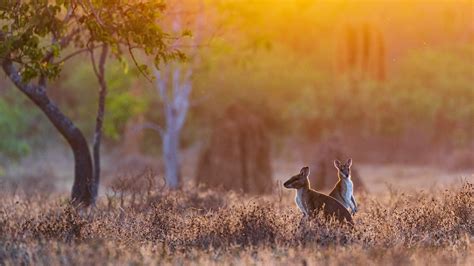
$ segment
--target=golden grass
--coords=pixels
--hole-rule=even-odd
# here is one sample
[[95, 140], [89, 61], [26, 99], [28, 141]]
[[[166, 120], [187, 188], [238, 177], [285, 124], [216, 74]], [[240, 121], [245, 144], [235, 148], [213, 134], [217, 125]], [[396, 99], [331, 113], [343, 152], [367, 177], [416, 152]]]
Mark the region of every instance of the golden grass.
[[37, 264], [44, 265], [75, 264], [79, 265], [104, 264], [209, 264], [213, 265], [232, 264], [249, 264], [282, 265], [290, 264], [315, 265], [340, 265], [344, 264], [365, 265], [382, 264], [387, 265], [444, 265], [448, 264], [467, 265], [474, 261], [473, 242], [474, 236], [474, 185], [466, 182], [460, 186], [439, 191], [405, 194], [392, 190], [384, 200], [367, 196], [359, 198], [361, 209], [355, 216], [356, 228], [341, 227], [337, 222], [325, 220], [320, 216], [309, 222], [301, 221], [301, 215], [293, 204], [292, 194], [285, 192], [263, 197], [255, 197], [189, 187], [177, 192], [150, 189], [138, 190], [115, 189], [114, 195], [100, 200], [93, 211], [76, 210], [69, 207], [65, 196], [49, 195], [20, 196], [5, 192], [0, 200], [0, 265]]

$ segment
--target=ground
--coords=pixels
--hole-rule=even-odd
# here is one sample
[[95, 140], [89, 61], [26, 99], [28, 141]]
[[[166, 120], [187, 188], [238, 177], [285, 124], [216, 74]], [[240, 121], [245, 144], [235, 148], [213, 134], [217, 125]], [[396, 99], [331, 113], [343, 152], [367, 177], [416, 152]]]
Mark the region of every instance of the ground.
[[[320, 216], [308, 221], [303, 219], [294, 202], [294, 192], [281, 187], [281, 182], [276, 182], [270, 195], [260, 196], [205, 189], [188, 182], [182, 191], [175, 192], [164, 190], [161, 176], [152, 174], [135, 175], [122, 173], [121, 179], [104, 181], [101, 196], [95, 209], [83, 210], [72, 209], [68, 204], [68, 181], [52, 187], [43, 184], [38, 180], [64, 180], [59, 173], [50, 172], [54, 178], [48, 179], [46, 171], [40, 178], [18, 183], [13, 187], [4, 182], [0, 202], [0, 265], [35, 264], [45, 265], [74, 264], [78, 265], [103, 264], [152, 264], [264, 265], [339, 265], [343, 264], [364, 265], [473, 265], [474, 261], [474, 191], [472, 171], [453, 172], [430, 166], [417, 166], [377, 164], [359, 164], [359, 168], [364, 181], [369, 188], [367, 194], [356, 193], [360, 208], [354, 219], [354, 228], [327, 220]], [[303, 162], [296, 160], [277, 160], [274, 165], [276, 180], [281, 181], [298, 172]]]
[[[319, 216], [309, 220], [304, 220], [294, 204], [292, 191], [276, 189], [271, 196], [249, 196], [188, 186], [183, 191], [172, 192], [156, 188], [140, 190], [127, 190], [127, 186], [116, 186], [114, 192], [101, 199], [93, 210], [79, 210], [68, 207], [66, 194], [59, 193], [27, 195], [18, 190], [14, 193], [4, 192], [0, 202], [0, 261], [6, 265], [29, 264], [51, 265], [68, 264], [86, 265], [95, 264], [177, 264], [244, 265], [253, 264], [276, 265], [298, 264], [307, 265], [339, 265], [343, 264], [366, 265], [380, 264], [405, 265], [473, 265], [474, 257], [474, 188], [472, 183], [466, 182], [412, 193], [392, 188], [384, 196], [364, 195], [359, 196], [360, 210], [356, 215], [354, 229]], [[148, 176], [134, 176], [130, 180], [145, 180]], [[153, 177], [155, 183], [160, 177]]]

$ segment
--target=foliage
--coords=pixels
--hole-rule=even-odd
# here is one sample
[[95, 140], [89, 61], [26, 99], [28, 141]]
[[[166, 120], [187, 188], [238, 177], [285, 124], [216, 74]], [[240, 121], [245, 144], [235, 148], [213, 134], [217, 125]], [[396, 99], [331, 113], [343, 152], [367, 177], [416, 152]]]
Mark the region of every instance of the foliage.
[[[216, 53], [207, 58], [209, 66], [201, 72], [196, 81], [195, 98], [210, 96], [205, 106], [197, 108], [198, 115], [209, 119], [219, 114], [212, 110], [221, 109], [237, 100], [243, 100], [250, 106], [256, 106], [267, 120], [273, 133], [278, 135], [292, 133], [302, 135], [306, 132], [311, 135], [323, 134], [337, 130], [352, 130], [363, 135], [374, 135], [400, 137], [407, 128], [416, 126], [425, 130], [425, 134], [432, 134], [441, 114], [454, 123], [460, 125], [460, 130], [466, 134], [471, 130], [468, 125], [474, 114], [474, 105], [471, 99], [473, 79], [472, 70], [472, 48], [464, 46], [455, 46], [415, 50], [401, 60], [387, 82], [381, 82], [369, 79], [352, 82], [349, 77], [342, 75], [335, 76], [328, 69], [320, 68], [309, 58], [303, 58], [279, 45], [275, 45], [269, 50], [256, 50], [250, 56], [232, 50], [223, 55]], [[233, 57], [245, 56], [245, 65], [232, 63]], [[449, 128], [435, 128], [441, 132]]]
[[[147, 55], [154, 56], [154, 61], [156, 65], [162, 60], [166, 60], [177, 57], [182, 58], [184, 54], [175, 50], [169, 50], [166, 41], [179, 36], [170, 36], [161, 29], [157, 22], [165, 6], [161, 1], [124, 1], [120, 0], [103, 1], [1, 1], [0, 6], [0, 19], [2, 23], [0, 51], [0, 57], [8, 59], [20, 64], [20, 73], [25, 82], [37, 77], [57, 78], [63, 64], [71, 55], [62, 55], [63, 50], [71, 44], [77, 49], [73, 52], [88, 51], [107, 44], [113, 53], [120, 61], [124, 60], [123, 56], [127, 53], [132, 56], [134, 62], [138, 64], [133, 53], [136, 48], [143, 50]], [[137, 67], [142, 71], [146, 71], [144, 64]], [[53, 61], [54, 57], [61, 60]]]
[[13, 199], [4, 196], [0, 201], [3, 210], [0, 214], [0, 243], [9, 243], [7, 246], [0, 244], [0, 260], [13, 263], [52, 262], [60, 261], [76, 264], [111, 262], [149, 264], [164, 262], [181, 264], [191, 262], [226, 264], [233, 262], [265, 264], [305, 262], [310, 263], [338, 264], [350, 262], [354, 264], [409, 264], [426, 263], [427, 259], [438, 264], [463, 264], [473, 257], [471, 242], [474, 236], [474, 185], [469, 183], [440, 192], [436, 191], [409, 193], [399, 193], [394, 190], [382, 197], [362, 197], [360, 201], [361, 210], [355, 217], [355, 229], [342, 226], [334, 221], [325, 221], [321, 215], [311, 222], [304, 221], [294, 205], [292, 193], [250, 199], [244, 195], [214, 191], [198, 190], [192, 185], [183, 190], [172, 192], [161, 190], [154, 175], [133, 176], [120, 180], [112, 188], [113, 193], [106, 200], [100, 201], [93, 213], [85, 214], [70, 208], [65, 202], [56, 200], [49, 195], [30, 195]]
[[[58, 100], [60, 105], [64, 105], [64, 111], [82, 127], [85, 132], [92, 132], [94, 127], [93, 121], [89, 118], [95, 116], [96, 111], [98, 83], [90, 66], [85, 62], [81, 60], [74, 60], [76, 63], [65, 67], [62, 73], [62, 78], [54, 83], [51, 89], [51, 96]], [[125, 73], [123, 67], [118, 64], [111, 62], [106, 67], [106, 79], [108, 86], [108, 94], [106, 100], [107, 109], [105, 113], [104, 128], [105, 137], [115, 140], [119, 138], [127, 121], [136, 114], [144, 113], [148, 106], [148, 98], [139, 95], [135, 95], [133, 91], [136, 86], [146, 86], [138, 81], [141, 74], [135, 68]]]
[[[304, 135], [311, 139], [339, 130], [365, 136], [401, 138], [412, 128], [420, 130], [425, 138], [441, 133], [443, 141], [456, 141], [461, 146], [472, 140], [474, 105], [472, 100], [472, 65], [473, 51], [468, 37], [470, 1], [457, 1], [427, 5], [412, 1], [406, 2], [380, 1], [376, 3], [336, 0], [329, 3], [302, 0], [261, 1], [250, 6], [243, 0], [224, 1], [216, 0], [205, 3], [217, 7], [219, 14], [206, 14], [206, 23], [216, 23], [215, 28], [225, 29], [215, 33], [212, 42], [203, 44], [200, 66], [193, 77], [193, 93], [190, 113], [182, 136], [186, 147], [201, 141], [222, 110], [235, 101], [242, 101], [258, 111], [265, 119], [273, 136], [286, 137], [295, 134], [299, 138]], [[362, 80], [355, 85], [335, 67], [339, 52], [338, 41], [345, 38], [345, 26], [360, 22], [358, 18], [380, 30], [385, 39], [387, 54], [387, 78], [385, 82]], [[147, 93], [153, 84], [143, 80], [137, 81], [134, 75], [121, 75], [116, 66], [134, 62], [125, 60], [127, 50], [123, 48], [120, 61], [110, 61], [109, 82], [118, 82], [120, 89], [111, 89], [107, 103], [109, 107], [105, 121], [106, 135], [115, 139], [119, 136], [123, 125], [133, 112], [144, 112], [148, 120], [156, 122], [163, 120], [157, 104], [137, 103], [138, 98], [125, 91], [126, 87], [139, 86], [145, 89], [143, 98], [155, 97], [155, 92]], [[79, 122], [81, 128], [92, 131], [93, 122], [90, 118], [95, 107], [97, 85], [92, 80], [92, 71], [84, 66], [89, 58], [80, 57], [70, 69], [66, 64], [55, 85], [48, 91], [64, 110], [69, 115]], [[115, 17], [115, 21], [106, 20], [102, 29], [88, 6], [78, 4], [76, 12], [87, 21], [71, 27], [85, 29], [86, 34], [80, 36], [78, 46], [89, 38], [103, 34], [109, 43], [123, 36], [121, 32], [111, 37], [107, 27], [120, 23], [140, 28], [140, 34], [146, 30], [138, 26], [153, 18], [161, 22], [160, 11], [153, 14], [136, 12], [127, 17]], [[139, 9], [149, 2], [116, 1], [92, 1], [97, 12], [114, 16], [135, 4]], [[38, 13], [47, 12], [45, 5], [61, 6], [61, 11], [56, 11], [56, 20], [48, 17], [41, 22], [52, 29], [57, 26], [55, 21], [64, 19], [68, 2], [36, 1]], [[45, 56], [51, 47], [48, 33], [44, 39], [40, 36], [38, 47]], [[55, 65], [80, 46], [60, 48]], [[35, 20], [41, 15], [33, 14], [30, 9], [24, 14], [17, 9], [19, 20]], [[158, 147], [162, 144], [155, 134], [150, 134], [146, 147]], [[12, 39], [31, 38], [17, 29], [10, 34]], [[420, 20], [419, 12], [430, 12], [430, 16]], [[164, 33], [164, 41], [174, 38]], [[114, 4], [120, 6], [117, 10], [110, 8]], [[40, 25], [35, 23], [31, 25], [35, 30]], [[12, 54], [20, 54], [21, 47]], [[4, 1], [2, 7], [12, 2]], [[3, 16], [9, 15], [3, 8]], [[9, 26], [13, 23], [1, 20]], [[86, 28], [90, 19], [91, 28]], [[60, 32], [61, 37], [69, 32]]]
[[[128, 120], [133, 117], [143, 113], [147, 110], [149, 103], [149, 99], [133, 93], [134, 87], [132, 86], [140, 86], [142, 85], [137, 83], [133, 84], [129, 78], [128, 79], [124, 77], [122, 68], [111, 67], [107, 75], [107, 80], [109, 87], [109, 94], [106, 101], [107, 109], [106, 117], [104, 125], [104, 133], [109, 137], [116, 140], [120, 137]], [[136, 76], [139, 73], [135, 73]]]
[[0, 150], [0, 155], [10, 158], [18, 158], [28, 154], [30, 150], [30, 144], [26, 138], [29, 135], [29, 131], [33, 125], [34, 117], [29, 113], [23, 111], [23, 106], [17, 101], [10, 101], [0, 98]]
[[405, 105], [407, 114], [419, 120], [426, 119], [433, 122], [438, 114], [443, 113], [450, 119], [457, 121], [467, 121], [472, 118], [474, 111], [474, 104], [471, 97], [473, 92], [474, 77], [472, 71], [472, 58], [474, 58], [474, 48], [467, 46], [461, 46], [454, 49], [426, 49], [412, 52], [401, 64], [399, 68], [399, 73], [393, 83], [393, 92]]

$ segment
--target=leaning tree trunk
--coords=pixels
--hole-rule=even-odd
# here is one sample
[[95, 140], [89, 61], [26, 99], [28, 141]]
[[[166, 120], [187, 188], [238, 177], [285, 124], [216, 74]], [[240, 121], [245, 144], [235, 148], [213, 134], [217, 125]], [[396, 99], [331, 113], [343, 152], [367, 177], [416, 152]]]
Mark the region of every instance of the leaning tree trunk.
[[6, 59], [2, 65], [4, 71], [18, 89], [26, 95], [39, 107], [52, 123], [62, 136], [66, 139], [72, 150], [74, 156], [75, 168], [75, 176], [71, 194], [72, 202], [75, 205], [88, 206], [95, 203], [96, 195], [91, 188], [92, 182], [92, 177], [93, 169], [91, 157], [87, 142], [82, 133], [72, 122], [69, 118], [65, 116], [53, 102], [48, 97], [44, 86], [36, 86], [31, 84], [27, 84], [22, 81], [22, 78], [10, 60]]

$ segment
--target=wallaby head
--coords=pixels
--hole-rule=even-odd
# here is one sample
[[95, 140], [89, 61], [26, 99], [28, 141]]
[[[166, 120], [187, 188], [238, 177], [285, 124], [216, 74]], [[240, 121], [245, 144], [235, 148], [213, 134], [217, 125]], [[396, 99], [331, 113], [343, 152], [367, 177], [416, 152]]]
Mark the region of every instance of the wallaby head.
[[287, 188], [299, 189], [302, 188], [309, 188], [309, 181], [308, 177], [310, 172], [309, 167], [303, 167], [300, 172], [300, 173], [292, 177], [284, 183], [284, 187]]
[[350, 168], [352, 164], [352, 159], [348, 159], [347, 162], [343, 163], [342, 163], [338, 160], [334, 160], [334, 165], [338, 171], [339, 178], [350, 178]]

